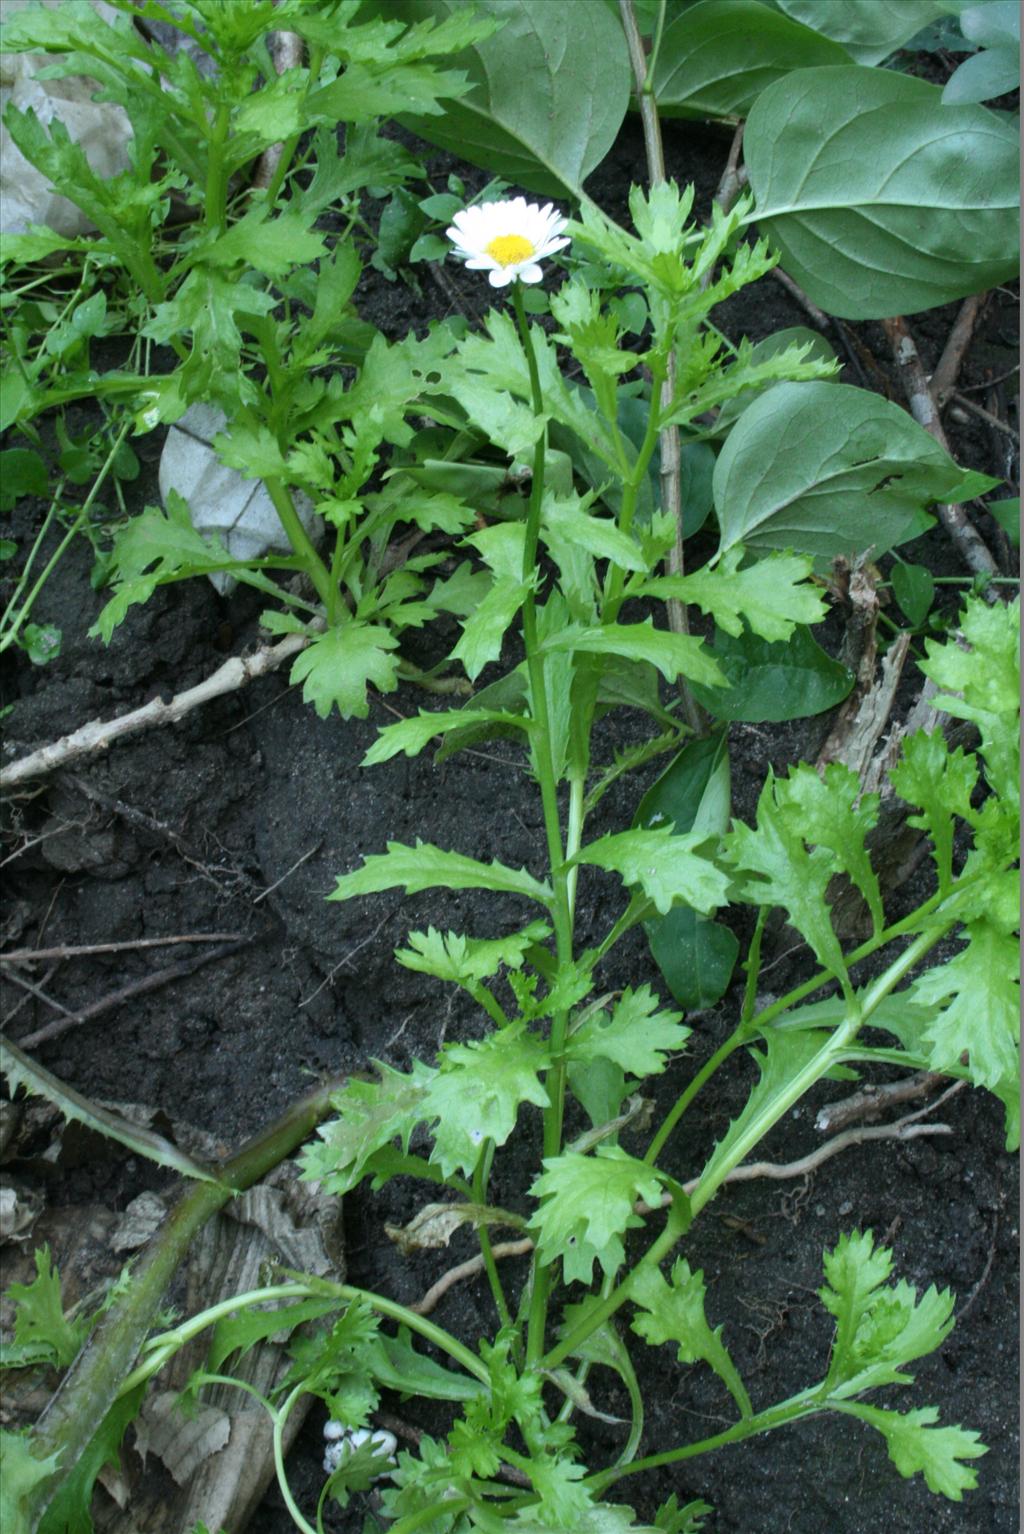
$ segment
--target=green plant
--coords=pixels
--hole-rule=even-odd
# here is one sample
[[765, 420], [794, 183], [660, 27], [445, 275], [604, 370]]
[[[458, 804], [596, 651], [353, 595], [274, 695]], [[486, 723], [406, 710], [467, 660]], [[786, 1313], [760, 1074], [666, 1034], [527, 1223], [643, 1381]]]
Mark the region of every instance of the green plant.
[[[305, 1155], [305, 1172], [341, 1195], [370, 1180], [413, 1175], [449, 1199], [429, 1204], [404, 1235], [422, 1245], [441, 1239], [431, 1225], [465, 1221], [476, 1229], [495, 1309], [495, 1331], [476, 1348], [383, 1295], [296, 1275], [189, 1319], [147, 1341], [137, 1367], [118, 1384], [127, 1403], [167, 1359], [202, 1328], [215, 1325], [208, 1370], [193, 1382], [222, 1376], [236, 1348], [304, 1322], [325, 1322], [313, 1338], [296, 1336], [295, 1364], [279, 1398], [268, 1402], [279, 1447], [286, 1417], [305, 1393], [320, 1396], [334, 1419], [360, 1427], [385, 1387], [449, 1403], [455, 1416], [445, 1439], [429, 1437], [390, 1468], [371, 1449], [343, 1459], [321, 1497], [342, 1503], [388, 1467], [391, 1531], [645, 1527], [605, 1493], [643, 1471], [828, 1412], [852, 1416], [881, 1432], [897, 1470], [956, 1500], [975, 1483], [976, 1434], [938, 1424], [935, 1408], [881, 1409], [863, 1398], [881, 1385], [910, 1383], [907, 1366], [949, 1335], [954, 1298], [891, 1280], [891, 1256], [866, 1232], [841, 1233], [825, 1256], [822, 1302], [837, 1321], [822, 1377], [785, 1400], [755, 1406], [719, 1330], [707, 1319], [704, 1276], [686, 1258], [686, 1234], [731, 1173], [824, 1077], [871, 1062], [939, 1070], [989, 1088], [1011, 1112], [1015, 1081], [1016, 609], [972, 601], [961, 618], [963, 646], [927, 642], [939, 706], [979, 729], [978, 753], [950, 750], [941, 734], [912, 736], [892, 777], [933, 843], [935, 890], [916, 910], [888, 917], [867, 842], [879, 800], [860, 795], [856, 775], [832, 765], [822, 778], [804, 765], [764, 786], [755, 824], [731, 826], [719, 740], [696, 773], [697, 807], [688, 826], [657, 795], [638, 810], [640, 825], [587, 839], [588, 820], [609, 785], [633, 766], [686, 740], [656, 677], [682, 678], [728, 711], [728, 648], [658, 627], [628, 604], [676, 599], [703, 609], [729, 638], [781, 645], [822, 615], [821, 593], [810, 583], [814, 556], [847, 546], [843, 482], [856, 495], [865, 481], [876, 487], [870, 523], [858, 535], [897, 544], [916, 527], [936, 484], [953, 483], [957, 467], [934, 456], [892, 487], [889, 464], [912, 463], [900, 423], [820, 375], [801, 347], [754, 360], [748, 347], [730, 349], [707, 323], [714, 303], [761, 273], [771, 260], [764, 246], [735, 246], [743, 204], [699, 232], [686, 224], [690, 198], [672, 185], [633, 191], [634, 235], [592, 211], [568, 229], [592, 253], [586, 276], [575, 276], [550, 298], [559, 339], [584, 369], [590, 399], [564, 381], [554, 340], [529, 323], [518, 283], [512, 289], [514, 316], [496, 311], [446, 362], [447, 391], [467, 425], [513, 458], [533, 454], [525, 521], [502, 522], [468, 536], [490, 573], [454, 652], [472, 678], [498, 658], [507, 629], [518, 619], [525, 658], [463, 709], [424, 713], [381, 730], [366, 765], [417, 752], [440, 736], [446, 751], [496, 730], [520, 740], [542, 807], [547, 866], [541, 872], [418, 843], [390, 846], [338, 880], [335, 900], [395, 889], [477, 889], [516, 896], [539, 909], [517, 930], [493, 938], [431, 929], [410, 934], [400, 964], [457, 985], [480, 1006], [482, 1035], [404, 1073], [380, 1065], [377, 1079], [354, 1081], [334, 1099], [338, 1116]], [[601, 994], [600, 964], [627, 930], [686, 908], [704, 921], [732, 901], [758, 907], [737, 1026], [676, 1097], [644, 1145], [638, 1092], [683, 1050], [691, 1031], [646, 986]], [[675, 530], [643, 500], [659, 430], [672, 419], [686, 426], [720, 404], [775, 380], [742, 414], [713, 473], [719, 547], [704, 567], [673, 577], [656, 572]], [[644, 1392], [622, 1327], [716, 1373], [735, 1406], [735, 1421], [721, 1433], [641, 1454]], [[686, 1166], [677, 1131], [735, 1054], [751, 1050], [760, 1079], [702, 1167]], [[811, 949], [816, 969], [803, 984], [760, 1010], [756, 1004], [764, 919], [778, 907]], [[632, 1404], [619, 1455], [609, 1465], [587, 1466], [573, 1419], [600, 1399], [589, 1377], [597, 1365], [620, 1375]], [[488, 1202], [495, 1163], [531, 1110], [543, 1119], [541, 1158], [523, 1212]], [[625, 888], [617, 915], [597, 945], [581, 951], [575, 935], [576, 888], [589, 869], [617, 873]], [[602, 773], [591, 762], [594, 721], [611, 707], [639, 708], [659, 733]], [[547, 430], [557, 424], [597, 467], [586, 494], [546, 486]], [[832, 878], [843, 873], [864, 898], [872, 935], [844, 950], [828, 904]], [[529, 1278], [517, 1295], [506, 1288], [490, 1239], [497, 1225], [525, 1230], [534, 1242]], [[642, 295], [651, 334], [640, 355], [623, 347], [620, 312], [606, 291]], [[650, 372], [638, 442], [620, 426], [621, 391], [640, 364]], [[791, 460], [780, 422], [838, 434]], [[664, 1505], [655, 1528], [696, 1528], [703, 1507]], [[321, 1514], [301, 1510], [277, 1469], [299, 1529], [322, 1528]], [[928, 968], [926, 959], [946, 938], [966, 938], [966, 947]], [[681, 362], [672, 396], [662, 395], [669, 355]], [[491, 246], [491, 255], [518, 259], [519, 248]], [[53, 1444], [37, 1444], [43, 1475]], [[829, 512], [814, 487], [830, 484]]]
[[[9, 363], [3, 379], [3, 423], [32, 434], [32, 421], [81, 397], [109, 402], [114, 440], [177, 420], [197, 400], [219, 408], [226, 421], [215, 445], [224, 465], [263, 482], [290, 543], [290, 553], [243, 561], [194, 529], [181, 498], [122, 522], [105, 563], [115, 591], [95, 626], [103, 639], [158, 586], [201, 573], [233, 576], [273, 598], [268, 627], [308, 634], [310, 642], [292, 671], [319, 712], [366, 713], [366, 683], [385, 689], [398, 685], [397, 635], [442, 610], [466, 612], [473, 587], [429, 579], [436, 555], [420, 555], [395, 569], [394, 528], [457, 531], [472, 522], [472, 510], [455, 497], [368, 487], [391, 453], [411, 440], [407, 411], [428, 396], [455, 338], [444, 328], [390, 345], [357, 317], [351, 301], [362, 267], [350, 233], [363, 223], [359, 197], [370, 186], [383, 195], [418, 173], [414, 157], [376, 130], [399, 102], [430, 113], [465, 89], [464, 76], [433, 63], [495, 28], [464, 13], [441, 27], [360, 18], [358, 0], [256, 6], [236, 0], [196, 0], [177, 12], [120, 1], [116, 26], [99, 19], [89, 3], [74, 1], [55, 10], [34, 7], [9, 19], [2, 43], [10, 51], [47, 51], [55, 74], [89, 74], [127, 114], [133, 129], [131, 166], [103, 182], [57, 118], [47, 131], [32, 113], [9, 109], [4, 119], [20, 151], [97, 225], [98, 240], [69, 239], [40, 228], [4, 242], [9, 273], [61, 252], [74, 287], [59, 313], [25, 298], [36, 277], [10, 285]], [[271, 27], [297, 30], [308, 49], [308, 64], [276, 75], [266, 45]], [[97, 373], [88, 342], [114, 329], [130, 335], [128, 365]], [[187, 49], [172, 53], [134, 28], [146, 16], [174, 24], [210, 67], [199, 69]], [[14, 640], [27, 615], [24, 567], [7, 616], [6, 642]], [[327, 554], [317, 549], [298, 506], [306, 496], [329, 529]], [[249, 186], [255, 164], [275, 144], [281, 151], [266, 186]], [[334, 241], [314, 226], [328, 207], [342, 220]], [[40, 459], [34, 458], [26, 488], [38, 490]], [[309, 581], [305, 593], [292, 589], [297, 572]], [[111, 287], [90, 291], [97, 270]], [[347, 125], [343, 152], [336, 141], [337, 124]]]

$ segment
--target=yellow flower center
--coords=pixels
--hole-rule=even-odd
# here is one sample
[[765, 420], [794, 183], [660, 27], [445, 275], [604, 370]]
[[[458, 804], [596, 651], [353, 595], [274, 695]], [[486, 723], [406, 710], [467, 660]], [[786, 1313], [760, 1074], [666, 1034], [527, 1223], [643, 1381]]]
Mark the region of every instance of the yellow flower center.
[[516, 234], [506, 234], [495, 237], [485, 248], [486, 254], [490, 256], [503, 268], [532, 258], [535, 252], [533, 244], [523, 236]]

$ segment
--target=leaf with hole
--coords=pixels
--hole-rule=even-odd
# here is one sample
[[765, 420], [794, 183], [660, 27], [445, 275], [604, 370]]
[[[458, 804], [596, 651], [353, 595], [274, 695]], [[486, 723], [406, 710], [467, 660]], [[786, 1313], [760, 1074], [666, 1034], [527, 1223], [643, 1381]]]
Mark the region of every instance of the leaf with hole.
[[969, 498], [999, 482], [981, 474], [967, 477], [945, 450], [900, 407], [864, 390], [839, 383], [809, 381], [778, 384], [753, 403], [736, 423], [721, 452], [714, 472], [714, 491], [723, 551], [741, 543], [748, 547], [800, 552], [828, 559], [871, 552], [874, 557], [917, 536], [933, 524], [926, 508], [938, 501]]

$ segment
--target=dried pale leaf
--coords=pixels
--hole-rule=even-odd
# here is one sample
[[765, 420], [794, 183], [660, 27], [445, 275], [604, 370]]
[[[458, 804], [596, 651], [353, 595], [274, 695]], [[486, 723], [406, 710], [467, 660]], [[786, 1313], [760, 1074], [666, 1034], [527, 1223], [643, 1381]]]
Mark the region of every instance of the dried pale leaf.
[[147, 1191], [139, 1195], [128, 1204], [111, 1237], [111, 1247], [116, 1252], [135, 1251], [145, 1245], [167, 1216], [167, 1207], [161, 1198], [153, 1192]]
[[179, 1486], [188, 1485], [203, 1462], [224, 1448], [231, 1435], [231, 1422], [227, 1413], [218, 1407], [203, 1405], [187, 1415], [178, 1408], [178, 1391], [166, 1391], [146, 1397], [135, 1423], [136, 1448], [143, 1460], [153, 1453], [160, 1459]]
[[419, 1250], [446, 1247], [455, 1231], [464, 1224], [471, 1224], [475, 1227], [497, 1225], [521, 1227], [523, 1223], [521, 1219], [504, 1211], [477, 1204], [432, 1203], [424, 1206], [404, 1228], [385, 1224], [385, 1232], [405, 1256]]
[[30, 1239], [35, 1222], [44, 1207], [44, 1199], [39, 1193], [14, 1178], [4, 1175], [0, 1183], [0, 1243], [13, 1240], [24, 1241]]

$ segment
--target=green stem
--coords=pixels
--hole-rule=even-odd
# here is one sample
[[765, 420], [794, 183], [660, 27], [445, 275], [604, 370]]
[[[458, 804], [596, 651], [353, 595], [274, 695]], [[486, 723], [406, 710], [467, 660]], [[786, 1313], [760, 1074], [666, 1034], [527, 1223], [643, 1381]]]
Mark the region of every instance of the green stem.
[[273, 1452], [275, 1468], [278, 1485], [287, 1508], [301, 1534], [317, 1534], [317, 1530], [308, 1523], [295, 1501], [288, 1481], [284, 1463], [283, 1433], [288, 1416], [296, 1403], [306, 1389], [305, 1383], [301, 1383], [294, 1388], [280, 1408], [275, 1410], [273, 1418]]
[[583, 1483], [595, 1496], [599, 1496], [611, 1485], [626, 1476], [672, 1464], [707, 1453], [724, 1446], [816, 1414], [823, 1409], [811, 1392], [804, 1392], [789, 1401], [744, 1419], [720, 1433], [694, 1443], [643, 1458], [626, 1465], [616, 1466], [586, 1478]]
[[[0, 634], [4, 633], [5, 627], [11, 615], [16, 609], [29, 578], [36, 558], [39, 553], [56, 513], [65, 482], [63, 477], [58, 485], [41, 527], [34, 540], [12, 595], [0, 619]], [[0, 638], [0, 654], [8, 647], [13, 640], [19, 626], [31, 604], [27, 603], [19, 616], [18, 624], [9, 637]]]
[[[131, 426], [130, 420], [126, 420], [119, 431], [97, 476], [75, 518], [23, 603], [10, 628], [0, 641], [0, 654], [13, 643], [21, 626], [26, 619], [39, 593], [87, 517], [103, 483]], [[3, 617], [6, 618], [11, 609], [10, 603]], [[55, 499], [51, 514], [57, 504]], [[49, 525], [49, 514], [45, 525]]]
[[222, 1182], [191, 1185], [172, 1210], [120, 1297], [106, 1313], [36, 1425], [33, 1449], [40, 1459], [56, 1454], [60, 1460], [54, 1476], [27, 1491], [22, 1503], [29, 1530], [34, 1531], [43, 1512], [70, 1476], [113, 1403], [145, 1339], [164, 1294], [197, 1231], [239, 1191], [251, 1186], [294, 1150], [331, 1109], [333, 1096], [346, 1082], [336, 1079], [320, 1086], [252, 1140], [222, 1168]]
[[227, 175], [225, 150], [229, 133], [231, 108], [225, 94], [218, 105], [209, 144], [204, 212], [205, 225], [212, 230], [223, 230], [226, 223]]
[[[552, 910], [559, 970], [571, 965], [573, 954], [573, 924], [569, 877], [558, 809], [556, 778], [551, 748], [552, 737], [544, 664], [539, 648], [534, 583], [544, 489], [546, 431], [542, 431], [535, 448], [533, 474], [524, 543], [523, 580], [530, 583], [523, 607], [523, 634], [530, 688], [532, 712], [538, 727], [533, 739], [533, 754], [540, 786], [553, 892]], [[566, 1075], [564, 1054], [569, 1014], [564, 1009], [552, 1017], [550, 1049], [553, 1062], [545, 1081], [550, 1104], [544, 1111], [544, 1156], [556, 1156], [561, 1147]], [[528, 1326], [527, 1363], [536, 1362], [543, 1350], [549, 1291], [549, 1269], [535, 1257]], [[534, 413], [540, 418], [543, 413], [543, 398], [534, 348], [524, 308], [520, 282], [513, 283], [513, 300], [519, 334], [527, 361]]]
[[329, 571], [320, 558], [296, 511], [290, 490], [281, 479], [266, 478], [264, 484], [296, 555], [303, 559], [305, 568], [325, 608], [325, 615], [329, 626], [337, 621], [339, 593], [336, 587], [332, 586]]
[[[482, 1258], [501, 1325], [504, 1329], [511, 1326], [512, 1320], [492, 1249], [489, 1232], [482, 1223], [478, 1230]], [[487, 1189], [495, 1142], [489, 1138], [474, 1171], [473, 1182], [474, 1201], [481, 1207], [487, 1203]]]
[[679, 1120], [687, 1110], [698, 1093], [737, 1048], [749, 1041], [754, 1030], [751, 1024], [742, 1023], [707, 1061], [677, 1100], [650, 1143], [643, 1159], [649, 1166], [654, 1164]]
[[540, 1367], [546, 1370], [553, 1369], [570, 1356], [628, 1300], [637, 1275], [643, 1266], [657, 1266], [671, 1252], [683, 1233], [682, 1225], [672, 1209], [665, 1228], [626, 1276], [611, 1292], [587, 1313], [586, 1319], [545, 1355], [540, 1362]]
[[448, 1520], [452, 1519], [471, 1505], [471, 1498], [464, 1496], [440, 1500], [405, 1516], [389, 1526], [389, 1534], [411, 1534], [436, 1520], [443, 1519]]

